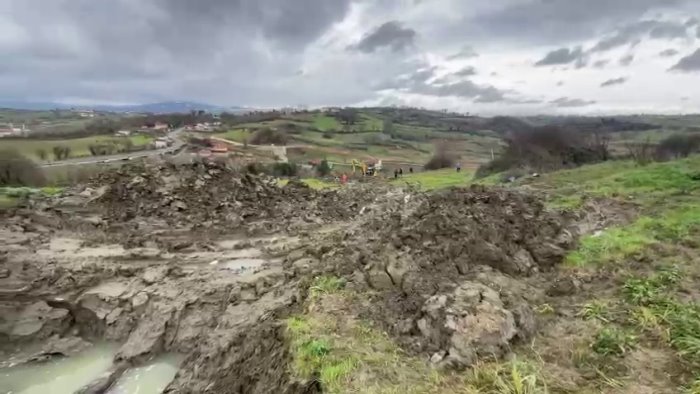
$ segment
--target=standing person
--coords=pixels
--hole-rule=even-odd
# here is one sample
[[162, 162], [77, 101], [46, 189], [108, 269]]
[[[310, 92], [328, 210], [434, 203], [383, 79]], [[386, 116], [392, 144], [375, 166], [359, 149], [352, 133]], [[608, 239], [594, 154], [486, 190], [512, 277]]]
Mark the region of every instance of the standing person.
[[395, 168], [394, 173], [394, 178], [397, 179], [398, 177], [398, 172]]
[[347, 183], [348, 177], [344, 172], [341, 177], [341, 184], [343, 184], [343, 185]]
[[459, 173], [461, 170], [461, 163], [457, 163], [456, 167], [456, 171]]
[[413, 172], [413, 168], [411, 167], [409, 167], [409, 173], [412, 174]]
[[402, 168], [399, 168], [399, 176], [402, 177], [403, 173], [403, 172]]

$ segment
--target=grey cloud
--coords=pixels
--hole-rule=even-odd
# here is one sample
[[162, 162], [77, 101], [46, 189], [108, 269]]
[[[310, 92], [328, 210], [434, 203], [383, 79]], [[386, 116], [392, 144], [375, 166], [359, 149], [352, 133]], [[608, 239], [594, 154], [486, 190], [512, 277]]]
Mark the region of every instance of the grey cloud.
[[563, 108], [582, 107], [591, 105], [597, 103], [594, 101], [590, 101], [565, 97], [562, 97], [555, 100], [549, 102], [557, 107]]
[[662, 51], [659, 54], [660, 57], [671, 57], [675, 56], [679, 54], [679, 51], [675, 49], [670, 48]]
[[682, 58], [678, 63], [670, 69], [674, 71], [687, 72], [700, 72], [700, 48], [692, 54]]
[[604, 60], [599, 60], [593, 63], [593, 67], [598, 68], [604, 68], [608, 63], [609, 65], [610, 60], [608, 60], [602, 59]]
[[700, 20], [699, 19], [695, 17], [692, 17], [688, 19], [685, 24], [686, 27], [691, 27], [700, 24]]
[[618, 78], [610, 79], [604, 82], [599, 86], [604, 87], [609, 87], [611, 86], [618, 85], [626, 83], [628, 79], [625, 77], [620, 77]]
[[353, 47], [362, 52], [371, 53], [381, 48], [389, 48], [395, 52], [403, 50], [414, 45], [416, 34], [415, 30], [409, 28], [405, 28], [397, 21], [389, 21], [376, 28], [371, 32], [366, 35]]
[[505, 7], [499, 7], [494, 11], [476, 16], [468, 22], [480, 27], [495, 35], [511, 37], [522, 40], [532, 40], [536, 42], [561, 42], [569, 40], [589, 37], [592, 28], [618, 23], [622, 20], [636, 20], [651, 10], [660, 10], [683, 3], [683, 0], [589, 0], [583, 1], [561, 0], [525, 0], [508, 2]]
[[448, 60], [467, 59], [477, 57], [480, 55], [470, 46], [465, 46], [458, 52], [453, 54], [446, 58]]
[[666, 39], [683, 38], [688, 36], [686, 27], [683, 23], [671, 21], [647, 20], [643, 20], [628, 24], [619, 29], [613, 34], [599, 41], [590, 51], [595, 52], [606, 51], [626, 45], [636, 46], [640, 40], [648, 36], [655, 39]]
[[452, 74], [452, 75], [460, 77], [464, 77], [476, 75], [477, 73], [475, 68], [471, 66], [468, 66], [464, 68]]
[[583, 54], [582, 48], [578, 47], [573, 49], [566, 48], [562, 48], [557, 50], [552, 51], [546, 54], [545, 57], [535, 63], [536, 66], [561, 65], [568, 64], [575, 62], [581, 63]]
[[697, 38], [700, 38], [700, 26], [698, 26], [696, 33]]
[[619, 60], [619, 64], [623, 66], [629, 66], [634, 61], [635, 57], [633, 54], [629, 54], [624, 56]]
[[565, 83], [562, 81], [560, 81], [555, 85], [559, 86], [563, 86]]
[[489, 103], [506, 100], [505, 95], [506, 92], [489, 85], [479, 85], [467, 80], [458, 82], [440, 85], [423, 83], [413, 86], [408, 90], [412, 93], [442, 97], [459, 97], [473, 99], [477, 102], [485, 103]]

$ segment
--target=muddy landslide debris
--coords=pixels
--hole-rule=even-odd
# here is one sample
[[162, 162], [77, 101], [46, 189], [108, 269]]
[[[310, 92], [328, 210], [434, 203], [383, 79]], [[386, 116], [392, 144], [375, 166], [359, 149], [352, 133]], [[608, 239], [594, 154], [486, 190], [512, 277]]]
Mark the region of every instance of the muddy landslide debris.
[[544, 291], [533, 288], [520, 279], [550, 270], [561, 262], [566, 252], [573, 246], [575, 235], [568, 230], [566, 220], [557, 214], [547, 211], [539, 200], [522, 193], [474, 186], [468, 189], [452, 189], [431, 194], [416, 194], [409, 197], [397, 195], [388, 205], [343, 232], [324, 237], [306, 251], [309, 256], [290, 262], [290, 268], [300, 272], [313, 272], [345, 276], [359, 291], [370, 291], [377, 301], [370, 310], [359, 312], [376, 321], [407, 347], [415, 352], [432, 354], [433, 362], [453, 366], [470, 366], [481, 356], [504, 356], [512, 343], [529, 338], [535, 332], [535, 319], [530, 304], [543, 296]]
[[20, 351], [23, 344], [40, 341], [45, 349], [85, 346], [85, 341], [111, 340], [121, 343], [112, 370], [83, 391], [102, 392], [129, 366], [139, 365], [160, 352], [176, 352], [186, 356], [167, 393], [298, 393], [319, 390], [314, 382], [296, 382], [289, 374], [290, 357], [282, 318], [301, 311], [309, 285], [318, 274], [345, 277], [348, 288], [367, 295], [373, 302], [350, 312], [378, 324], [408, 350], [442, 367], [466, 367], [483, 357], [506, 357], [512, 344], [531, 338], [537, 328], [532, 306], [544, 297], [546, 286], [535, 286], [529, 279], [554, 268], [575, 242], [566, 219], [546, 210], [537, 198], [511, 191], [478, 187], [425, 193], [371, 184], [351, 186], [338, 191], [315, 191], [294, 180], [282, 188], [269, 178], [240, 174], [221, 164], [199, 163], [183, 165], [129, 165], [55, 197], [30, 200], [25, 207], [1, 215], [0, 231], [0, 289], [0, 353]]

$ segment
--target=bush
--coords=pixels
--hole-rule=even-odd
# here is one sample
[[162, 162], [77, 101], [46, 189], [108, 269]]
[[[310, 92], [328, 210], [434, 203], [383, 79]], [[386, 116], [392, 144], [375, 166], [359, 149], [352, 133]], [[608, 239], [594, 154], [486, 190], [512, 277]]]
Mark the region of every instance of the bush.
[[326, 176], [330, 174], [331, 170], [331, 168], [328, 162], [324, 158], [316, 168], [317, 174], [320, 176]]
[[282, 162], [278, 163], [274, 163], [271, 168], [271, 175], [277, 176], [281, 176], [290, 177], [298, 175], [298, 168], [295, 163], [287, 162]]
[[327, 139], [333, 139], [335, 134], [332, 132], [327, 131], [322, 134], [322, 138]]
[[250, 138], [248, 143], [255, 145], [267, 145], [271, 144], [280, 145], [285, 145], [288, 141], [288, 135], [284, 132], [267, 128], [256, 131]]
[[0, 185], [7, 186], [28, 186], [39, 187], [45, 185], [45, 178], [41, 169], [32, 161], [23, 156], [19, 153], [14, 151], [6, 150], [0, 152]]
[[424, 168], [427, 170], [436, 170], [446, 168], [450, 168], [455, 166], [455, 160], [453, 155], [448, 152], [448, 145], [445, 143], [441, 143], [436, 146], [435, 154], [433, 156], [425, 165]]
[[657, 159], [664, 160], [688, 157], [689, 155], [700, 151], [700, 135], [677, 134], [668, 137], [660, 142], [656, 148], [656, 155]]
[[540, 172], [576, 167], [586, 164], [607, 160], [609, 156], [607, 135], [594, 134], [588, 136], [578, 132], [566, 130], [555, 126], [546, 126], [531, 130], [514, 133], [507, 138], [508, 145], [498, 158], [480, 167], [476, 173], [476, 177], [483, 177], [496, 173], [518, 168], [525, 168]]
[[71, 148], [67, 146], [54, 146], [52, 149], [55, 160], [61, 160], [69, 158], [71, 153]]

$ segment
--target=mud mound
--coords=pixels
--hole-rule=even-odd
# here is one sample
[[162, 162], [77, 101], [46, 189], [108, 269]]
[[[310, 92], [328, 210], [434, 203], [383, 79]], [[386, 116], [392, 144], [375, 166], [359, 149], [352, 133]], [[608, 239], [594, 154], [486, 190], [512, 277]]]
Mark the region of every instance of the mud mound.
[[473, 187], [469, 189], [453, 189], [433, 194], [414, 194], [395, 197], [390, 209], [379, 209], [355, 228], [328, 238], [307, 252], [316, 258], [291, 262], [297, 271], [313, 270], [313, 262], [318, 262], [318, 271], [347, 277], [359, 290], [372, 289], [376, 301], [374, 310], [361, 312], [381, 324], [411, 350], [433, 354], [433, 361], [456, 365], [471, 365], [479, 356], [504, 355], [511, 344], [528, 337], [534, 332], [534, 316], [529, 305], [540, 293], [517, 279], [554, 267], [561, 262], [567, 250], [573, 246], [573, 236], [567, 229], [567, 221], [556, 214], [546, 211], [542, 203], [534, 197], [511, 191]]
[[353, 212], [334, 191], [322, 192], [316, 191], [299, 182], [291, 182], [284, 187], [279, 187], [274, 179], [247, 174], [241, 174], [221, 164], [209, 162], [181, 165], [166, 165], [154, 166], [134, 165], [105, 175], [93, 181], [95, 186], [108, 185], [104, 193], [92, 202], [105, 209], [110, 222], [124, 222], [139, 218], [158, 218], [177, 226], [193, 224], [204, 227], [222, 226], [233, 227], [253, 221], [272, 220], [279, 222], [300, 221], [310, 223], [320, 223], [331, 220], [341, 220], [349, 218]]

